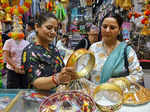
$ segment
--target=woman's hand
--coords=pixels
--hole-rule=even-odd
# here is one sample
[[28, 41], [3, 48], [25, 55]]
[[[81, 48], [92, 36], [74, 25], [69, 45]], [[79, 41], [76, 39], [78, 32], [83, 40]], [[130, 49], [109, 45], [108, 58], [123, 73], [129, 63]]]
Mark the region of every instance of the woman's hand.
[[60, 73], [58, 75], [58, 79], [59, 83], [63, 84], [68, 83], [72, 80], [74, 80], [78, 78], [77, 75], [77, 73], [76, 73], [74, 68], [70, 67], [64, 67]]
[[24, 68], [23, 70], [21, 67], [14, 67], [15, 72], [21, 74], [25, 74]]
[[111, 83], [115, 81], [113, 80], [116, 80], [116, 78], [111, 78], [107, 81]]

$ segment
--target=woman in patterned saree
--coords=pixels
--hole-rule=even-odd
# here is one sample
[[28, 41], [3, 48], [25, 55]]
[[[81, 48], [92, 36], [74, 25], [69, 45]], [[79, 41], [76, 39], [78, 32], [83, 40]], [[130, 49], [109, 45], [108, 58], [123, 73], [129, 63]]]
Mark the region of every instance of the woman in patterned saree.
[[[124, 49], [125, 50], [126, 50], [128, 66], [128, 71], [129, 75], [125, 77], [130, 81], [139, 81], [143, 80], [143, 74], [142, 69], [139, 63], [138, 59], [134, 50], [129, 46], [127, 46], [125, 42], [119, 41], [121, 31], [121, 27], [123, 22], [123, 19], [117, 14], [111, 12], [111, 13], [108, 14], [103, 18], [101, 28], [102, 41], [92, 44], [89, 50], [93, 52], [96, 58], [96, 63], [94, 69], [91, 74], [91, 80], [97, 84], [103, 83], [108, 81], [112, 81], [115, 78], [124, 76], [126, 75], [121, 75], [122, 73], [127, 71], [124, 63], [125, 63]], [[125, 74], [127, 74], [127, 73], [123, 73]]]
[[35, 29], [37, 33], [37, 40], [36, 42], [29, 45], [25, 48], [22, 57], [22, 64], [28, 77], [28, 87], [31, 88], [35, 88], [43, 90], [51, 90], [60, 84], [68, 82], [74, 79], [76, 74], [73, 68], [64, 67], [64, 64], [57, 49], [52, 43], [53, 39], [56, 37], [58, 29], [58, 23], [57, 19], [53, 14], [49, 13], [41, 13], [37, 22], [37, 27], [36, 25]]

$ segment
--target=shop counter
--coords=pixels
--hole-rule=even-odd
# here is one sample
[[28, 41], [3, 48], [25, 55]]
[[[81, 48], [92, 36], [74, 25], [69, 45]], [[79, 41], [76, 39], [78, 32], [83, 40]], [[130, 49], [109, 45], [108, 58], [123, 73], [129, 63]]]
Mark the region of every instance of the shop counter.
[[[41, 103], [44, 99], [44, 95], [45, 97], [46, 99], [46, 96], [50, 95], [50, 93], [48, 92], [43, 91], [39, 91], [27, 89], [0, 89], [0, 112], [38, 112], [39, 107]], [[42, 95], [39, 95], [40, 94]]]
[[[1, 100], [2, 98], [6, 98], [6, 97], [11, 99], [11, 100], [8, 105], [4, 105], [6, 106], [3, 111], [0, 111], [1, 112], [38, 112], [38, 110], [42, 101], [47, 98], [42, 95], [47, 96], [51, 94], [48, 92], [39, 91], [33, 90], [23, 90], [17, 89], [19, 90], [15, 89], [14, 90], [12, 89], [0, 89], [0, 106], [2, 107], [2, 100]], [[150, 112], [150, 102], [148, 103], [141, 105], [135, 105], [137, 106], [133, 105], [132, 106], [130, 105], [122, 105], [121, 109], [115, 112]], [[37, 98], [35, 100], [35, 96], [39, 98]], [[4, 102], [6, 103], [7, 101], [3, 101], [4, 104]], [[41, 96], [39, 96], [39, 94], [40, 92]], [[97, 110], [97, 112], [101, 112], [99, 111]]]

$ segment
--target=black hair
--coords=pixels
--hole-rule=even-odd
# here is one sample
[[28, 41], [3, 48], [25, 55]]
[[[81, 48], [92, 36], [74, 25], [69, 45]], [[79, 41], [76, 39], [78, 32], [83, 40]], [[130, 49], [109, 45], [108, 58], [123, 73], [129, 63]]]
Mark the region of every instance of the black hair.
[[37, 22], [38, 26], [41, 26], [43, 24], [50, 18], [56, 19], [58, 22], [58, 20], [54, 14], [52, 13], [46, 12], [42, 12], [37, 18], [36, 24]]
[[65, 34], [64, 33], [63, 38], [69, 38], [69, 36]]
[[[121, 29], [123, 23], [123, 18], [118, 14], [113, 12], [110, 12], [105, 15], [101, 21], [100, 27], [102, 24], [105, 18], [112, 17], [113, 18], [116, 19], [117, 22], [120, 29]], [[119, 41], [123, 41], [122, 32], [120, 32], [120, 35], [119, 34], [117, 38]], [[101, 29], [101, 28], [100, 28]], [[101, 30], [100, 30], [101, 31]]]
[[26, 24], [29, 26], [33, 29], [35, 29], [35, 25], [34, 21], [30, 21]]
[[117, 22], [119, 26], [120, 29], [123, 23], [123, 19], [119, 14], [112, 12], [110, 12], [106, 14], [103, 18], [101, 22], [102, 24], [105, 18], [111, 17], [115, 19], [116, 19]]

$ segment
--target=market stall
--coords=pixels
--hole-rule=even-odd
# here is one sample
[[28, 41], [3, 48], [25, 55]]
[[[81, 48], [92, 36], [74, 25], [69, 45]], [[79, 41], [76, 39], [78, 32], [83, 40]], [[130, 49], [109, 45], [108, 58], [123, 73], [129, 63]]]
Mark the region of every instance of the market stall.
[[[0, 89], [0, 112], [64, 112], [143, 112], [150, 112], [150, 89], [144, 87], [137, 83], [132, 83], [124, 77], [118, 78], [112, 82], [107, 82], [103, 84], [96, 85], [88, 80], [89, 76], [88, 75], [91, 71], [95, 65], [95, 58], [92, 52], [90, 52], [84, 49], [80, 49], [74, 52], [73, 50], [68, 50], [64, 59], [65, 65], [68, 67], [75, 67], [79, 79], [73, 80], [67, 84], [61, 85], [57, 87], [55, 92], [47, 91], [43, 91], [27, 89]], [[112, 0], [116, 2], [113, 2], [105, 0], [100, 7], [96, 4], [101, 4], [98, 0], [69, 0], [73, 2], [70, 3], [72, 7], [70, 12], [66, 12], [64, 5], [67, 0], [62, 0], [60, 4], [59, 4], [53, 0], [42, 0], [40, 1], [32, 0], [33, 4], [40, 4], [37, 8], [32, 6], [32, 13], [35, 19], [39, 12], [50, 11], [54, 12], [59, 20], [66, 25], [67, 18], [70, 23], [68, 33], [71, 44], [71, 49], [73, 49], [78, 42], [85, 36], [86, 32], [86, 26], [85, 22], [90, 23], [94, 22], [97, 26], [101, 25], [100, 21], [105, 14], [113, 10], [121, 15], [126, 19], [122, 27], [123, 31], [124, 40], [130, 40], [131, 44], [136, 50], [138, 54], [139, 58], [141, 62], [149, 62], [149, 47], [149, 19], [150, 15], [148, 10], [150, 2], [145, 1], [144, 9], [144, 13], [140, 12], [136, 12], [138, 9], [132, 7], [132, 4], [130, 0], [125, 0], [123, 4], [123, 0]], [[31, 5], [31, 0], [25, 0], [27, 2], [22, 6], [18, 8], [10, 7], [5, 7], [9, 4], [3, 0], [2, 1], [6, 12], [15, 15], [13, 20], [16, 20], [15, 17], [29, 10], [28, 7]], [[141, 28], [134, 31], [136, 20], [140, 18], [143, 14], [142, 24], [143, 23]], [[3, 63], [2, 57], [0, 54], [0, 70], [2, 69]], [[9, 36], [17, 37], [17, 33], [12, 32]], [[1, 28], [0, 26], [0, 41], [1, 43]], [[70, 15], [71, 16], [67, 17], [67, 13], [71, 13]], [[29, 18], [25, 18], [27, 22]], [[0, 43], [0, 48], [2, 47], [2, 44]], [[144, 2], [137, 2], [141, 4]], [[145, 13], [145, 9], [148, 9]], [[11, 11], [7, 9], [11, 9]], [[147, 48], [146, 50], [143, 48]], [[74, 6], [77, 5], [78, 7]]]
[[67, 62], [66, 66], [70, 66], [71, 67], [75, 66], [78, 77], [78, 79], [74, 80], [67, 84], [58, 86], [56, 90], [56, 93], [51, 93], [50, 91], [28, 90], [12, 90], [2, 89], [0, 90], [1, 94], [0, 99], [1, 103], [0, 104], [1, 109], [4, 109], [4, 111], [9, 112], [13, 112], [20, 111], [24, 110], [24, 112], [38, 112], [36, 111], [43, 112], [73, 112], [71, 111], [78, 112], [115, 112], [113, 111], [120, 112], [126, 112], [124, 111], [132, 112], [134, 111], [139, 112], [143, 111], [145, 112], [149, 112], [150, 110], [149, 105], [150, 107], [150, 90], [144, 87], [137, 83], [132, 83], [124, 77], [117, 78], [112, 82], [107, 82], [100, 85], [96, 85], [85, 78], [87, 75], [92, 69], [94, 65], [95, 61], [93, 54], [85, 49], [79, 49], [72, 54]]
[[[27, 112], [38, 112], [41, 103], [39, 103], [35, 100], [38, 99], [40, 96], [34, 99], [35, 98], [31, 97], [28, 99], [24, 99], [24, 93], [29, 94], [34, 93], [34, 94], [36, 93], [32, 90], [22, 90], [23, 92], [22, 91], [20, 95], [19, 91], [21, 90], [15, 90], [17, 91], [18, 91], [18, 96], [16, 96], [17, 100], [16, 99], [14, 103], [10, 103], [6, 109], [7, 111], [5, 112], [20, 112], [18, 111]], [[120, 109], [115, 112], [141, 112], [141, 111], [145, 112], [149, 112], [150, 110], [150, 103], [145, 103], [147, 104], [139, 105], [122, 105]], [[5, 94], [6, 93], [12, 93], [14, 90], [5, 90]], [[102, 112], [98, 110], [97, 110], [97, 112]], [[0, 90], [1, 91], [3, 91], [4, 93], [4, 90]], [[54, 97], [52, 96], [54, 95], [50, 96], [50, 97]], [[33, 98], [33, 100], [30, 99]], [[59, 94], [61, 94], [60, 92]]]

